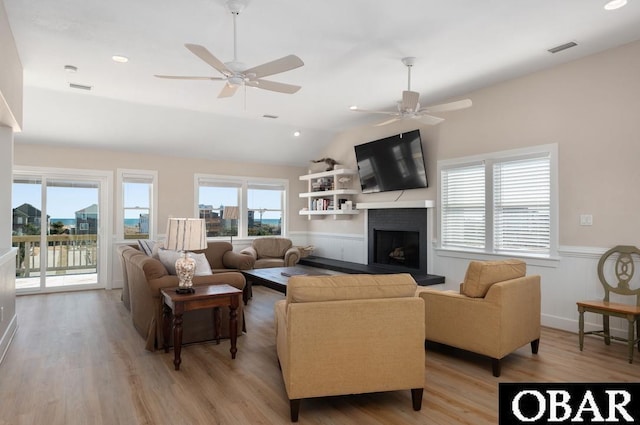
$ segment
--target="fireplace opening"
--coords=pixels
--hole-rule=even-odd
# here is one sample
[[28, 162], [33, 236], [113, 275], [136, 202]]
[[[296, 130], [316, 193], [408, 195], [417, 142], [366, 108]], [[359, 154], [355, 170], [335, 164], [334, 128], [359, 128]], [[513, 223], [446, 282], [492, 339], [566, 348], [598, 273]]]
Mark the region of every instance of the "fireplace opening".
[[420, 270], [420, 233], [416, 231], [382, 230], [374, 229], [374, 256], [373, 263], [381, 265], [392, 266]]

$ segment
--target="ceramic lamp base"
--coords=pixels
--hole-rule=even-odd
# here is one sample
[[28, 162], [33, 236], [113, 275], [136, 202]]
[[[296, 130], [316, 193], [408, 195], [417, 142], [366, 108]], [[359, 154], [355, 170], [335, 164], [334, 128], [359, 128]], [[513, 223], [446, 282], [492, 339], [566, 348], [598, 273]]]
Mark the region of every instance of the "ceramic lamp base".
[[187, 293], [193, 293], [192, 282], [196, 266], [195, 259], [188, 257], [186, 250], [183, 257], [179, 257], [175, 263], [176, 273], [179, 279], [179, 290], [183, 290]]

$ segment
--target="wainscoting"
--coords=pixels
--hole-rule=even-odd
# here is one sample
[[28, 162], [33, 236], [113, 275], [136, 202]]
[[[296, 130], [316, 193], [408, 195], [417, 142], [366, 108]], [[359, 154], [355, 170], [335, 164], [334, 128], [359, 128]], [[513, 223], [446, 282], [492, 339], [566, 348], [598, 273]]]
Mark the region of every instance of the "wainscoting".
[[[597, 276], [597, 264], [600, 257], [608, 248], [601, 248], [570, 246], [562, 246], [556, 259], [527, 259], [527, 274], [541, 274], [542, 294], [542, 324], [549, 327], [577, 333], [578, 325], [578, 314], [576, 304], [577, 300], [599, 299], [603, 298], [603, 291]], [[313, 245], [315, 249], [313, 254], [317, 256], [358, 263], [367, 265], [367, 239], [365, 235], [310, 232], [291, 232], [289, 236], [295, 245]], [[429, 273], [445, 276], [445, 284], [431, 286], [431, 288], [447, 290], [458, 290], [470, 260], [494, 260], [506, 257], [491, 255], [472, 255], [465, 253], [440, 250], [430, 245]], [[113, 288], [123, 287], [119, 259], [114, 255], [113, 268]], [[616, 318], [611, 318], [612, 333], [621, 337], [626, 337], [626, 322]], [[585, 330], [593, 330], [600, 327], [598, 315], [585, 314]], [[246, 241], [238, 241], [234, 240], [234, 249], [238, 250], [247, 245]]]
[[[542, 325], [571, 332], [577, 333], [578, 325], [578, 314], [576, 304], [577, 300], [602, 299], [603, 291], [597, 276], [597, 264], [600, 257], [608, 248], [562, 246], [556, 259], [524, 259], [527, 263], [527, 274], [541, 274], [542, 302]], [[316, 247], [314, 255], [341, 260], [367, 264], [367, 249], [364, 235], [350, 235], [323, 233], [307, 233], [304, 239], [301, 231], [296, 238]], [[463, 281], [469, 260], [498, 260], [506, 257], [494, 255], [471, 255], [467, 253], [446, 251], [429, 246], [433, 253], [429, 273], [445, 276], [445, 284], [430, 287], [445, 290], [459, 290], [459, 284]], [[611, 318], [612, 333], [621, 337], [626, 337], [626, 323], [619, 319]], [[585, 330], [601, 328], [599, 316], [587, 314], [585, 318]]]
[[16, 248], [7, 249], [0, 250], [0, 363], [1, 363], [12, 339], [17, 329], [17, 324], [15, 304], [15, 296]]

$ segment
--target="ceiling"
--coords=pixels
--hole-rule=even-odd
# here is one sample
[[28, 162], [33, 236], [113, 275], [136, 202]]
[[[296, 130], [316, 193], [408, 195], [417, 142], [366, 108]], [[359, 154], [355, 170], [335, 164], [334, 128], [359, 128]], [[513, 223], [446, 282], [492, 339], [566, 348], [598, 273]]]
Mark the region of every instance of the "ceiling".
[[[420, 104], [427, 105], [456, 99], [476, 89], [640, 39], [640, 1], [632, 0], [620, 10], [604, 11], [605, 0], [489, 0], [398, 0], [394, 1], [344, 0], [303, 1], [295, 0], [252, 0], [237, 20], [238, 59], [252, 67], [293, 53], [301, 58], [305, 66], [266, 79], [303, 86], [293, 96], [252, 88], [238, 91], [233, 98], [216, 98], [224, 82], [160, 80], [153, 74], [220, 76], [217, 72], [187, 50], [184, 43], [202, 44], [224, 63], [233, 59], [233, 20], [223, 0], [108, 0], [3, 0], [24, 70], [24, 131], [15, 135], [15, 142], [125, 150], [225, 160], [237, 160], [302, 166], [320, 154], [339, 132], [381, 121], [380, 117], [349, 111], [351, 104], [368, 109], [393, 110], [407, 84], [407, 72], [400, 58], [415, 55], [411, 89], [421, 93]], [[554, 55], [547, 49], [572, 41], [579, 45]], [[130, 59], [127, 64], [112, 62], [112, 55], [124, 55]], [[69, 88], [69, 83], [93, 86], [91, 91]], [[64, 71], [65, 64], [79, 68], [75, 74]]]

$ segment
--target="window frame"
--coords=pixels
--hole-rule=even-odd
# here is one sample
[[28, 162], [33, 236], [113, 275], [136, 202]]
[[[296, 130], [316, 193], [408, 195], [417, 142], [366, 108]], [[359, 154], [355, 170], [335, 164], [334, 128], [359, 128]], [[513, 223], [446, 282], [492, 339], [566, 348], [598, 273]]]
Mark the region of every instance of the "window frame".
[[126, 169], [116, 169], [117, 178], [116, 197], [117, 202], [116, 209], [116, 234], [117, 240], [125, 241], [124, 228], [124, 211], [126, 207], [124, 204], [124, 184], [133, 182], [133, 180], [149, 181], [151, 185], [149, 204], [149, 231], [148, 240], [156, 240], [158, 236], [157, 227], [158, 195], [158, 172], [154, 170]]
[[[555, 259], [558, 255], [559, 224], [558, 169], [558, 148], [556, 143], [509, 150], [437, 161], [438, 190], [438, 232], [439, 236], [437, 246], [440, 251], [486, 254], [500, 256], [511, 256]], [[549, 185], [550, 196], [549, 215], [549, 250], [545, 253], [527, 250], [499, 250], [495, 248], [494, 233], [495, 229], [494, 216], [494, 164], [535, 158], [548, 155], [550, 176]], [[481, 249], [459, 246], [445, 246], [442, 241], [443, 229], [443, 205], [442, 174], [443, 170], [467, 167], [478, 163], [484, 164], [485, 186], [485, 247]]]
[[[242, 239], [254, 239], [262, 237], [260, 236], [249, 236], [248, 231], [248, 190], [260, 187], [267, 187], [271, 186], [275, 189], [277, 187], [282, 188], [281, 207], [282, 216], [280, 236], [285, 237], [288, 235], [288, 212], [289, 180], [281, 178], [271, 178], [223, 175], [201, 174], [194, 174], [194, 217], [199, 217], [200, 193], [200, 189], [201, 183], [206, 183], [210, 186], [215, 186], [216, 184], [238, 187], [238, 206], [239, 210], [238, 227], [238, 235], [233, 238]], [[214, 240], [227, 240], [229, 236], [215, 236], [207, 238]]]

